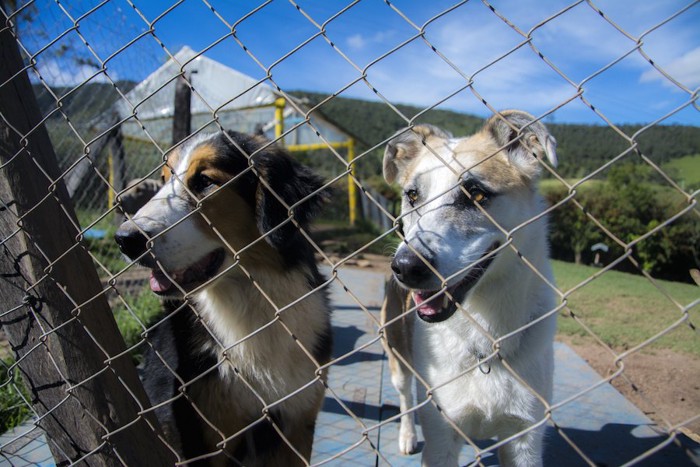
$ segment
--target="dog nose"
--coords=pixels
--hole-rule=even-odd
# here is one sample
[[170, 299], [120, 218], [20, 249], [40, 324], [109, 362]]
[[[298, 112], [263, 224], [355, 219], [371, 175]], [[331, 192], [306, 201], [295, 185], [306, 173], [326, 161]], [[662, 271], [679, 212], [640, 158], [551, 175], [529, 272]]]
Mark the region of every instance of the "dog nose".
[[120, 249], [123, 254], [132, 259], [135, 259], [142, 255], [147, 249], [148, 238], [139, 230], [126, 228], [123, 226], [116, 231], [114, 238]]
[[394, 257], [391, 263], [391, 268], [396, 278], [401, 282], [409, 286], [413, 286], [420, 287], [425, 281], [430, 280], [432, 276], [432, 272], [428, 265], [429, 263], [410, 250], [403, 248]]

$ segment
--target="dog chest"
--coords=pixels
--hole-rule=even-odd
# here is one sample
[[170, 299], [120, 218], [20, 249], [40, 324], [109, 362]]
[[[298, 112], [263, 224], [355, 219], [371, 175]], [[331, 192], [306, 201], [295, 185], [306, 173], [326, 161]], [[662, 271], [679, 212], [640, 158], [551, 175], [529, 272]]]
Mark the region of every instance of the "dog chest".
[[[462, 427], [465, 431], [478, 438], [489, 437], [497, 434], [497, 427], [506, 418], [514, 416], [518, 418], [530, 418], [528, 413], [534, 398], [501, 363], [497, 358], [479, 365], [479, 361], [490, 353], [490, 341], [471, 327], [463, 327], [450, 322], [450, 326], [417, 323], [413, 349], [415, 364], [420, 375], [433, 387], [438, 387], [433, 393], [435, 399], [445, 414]], [[425, 392], [422, 387], [417, 390], [419, 397], [424, 397]]]
[[[268, 300], [248, 287], [223, 287], [204, 292], [198, 296], [198, 308], [202, 313], [203, 321], [215, 338], [206, 344], [206, 351], [212, 353], [220, 363], [217, 373], [217, 378], [231, 400], [236, 400], [259, 416], [262, 405], [270, 405], [294, 392], [316, 378], [316, 365], [301, 348], [314, 349], [322, 335], [327, 332], [327, 318], [324, 304], [319, 297], [313, 296], [288, 309], [277, 320]], [[290, 410], [298, 409], [303, 412], [316, 403], [323, 387], [320, 382], [288, 400]], [[278, 299], [278, 303], [288, 303], [290, 298]]]

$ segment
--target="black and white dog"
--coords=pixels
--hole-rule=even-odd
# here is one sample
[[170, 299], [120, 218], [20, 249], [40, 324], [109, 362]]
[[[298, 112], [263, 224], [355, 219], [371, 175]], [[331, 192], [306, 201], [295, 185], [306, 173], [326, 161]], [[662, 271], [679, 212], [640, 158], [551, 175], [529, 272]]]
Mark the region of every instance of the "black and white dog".
[[152, 348], [145, 359], [145, 386], [170, 442], [179, 452], [180, 461], [205, 460], [217, 465], [303, 465], [310, 459], [316, 418], [324, 396], [324, 376], [318, 370], [331, 356], [330, 306], [321, 285], [325, 282], [316, 266], [311, 245], [303, 234], [325, 196], [321, 179], [264, 139], [233, 132], [223, 132], [195, 138], [170, 154], [163, 172], [164, 185], [153, 198], [119, 228], [115, 238], [125, 256], [151, 269], [150, 289], [165, 299], [168, 314], [146, 337]]

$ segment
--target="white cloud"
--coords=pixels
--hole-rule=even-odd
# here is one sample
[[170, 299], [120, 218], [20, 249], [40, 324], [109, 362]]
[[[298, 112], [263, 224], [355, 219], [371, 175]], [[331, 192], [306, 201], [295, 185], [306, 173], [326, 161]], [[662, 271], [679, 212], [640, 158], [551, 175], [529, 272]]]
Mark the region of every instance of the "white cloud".
[[347, 43], [350, 48], [356, 50], [360, 50], [364, 48], [367, 43], [364, 37], [360, 34], [356, 34], [347, 38]]
[[[678, 57], [667, 63], [659, 62], [654, 62], [669, 75], [679, 82], [692, 90], [700, 85], [700, 47], [698, 47]], [[640, 82], [647, 83], [657, 81], [668, 87], [678, 89], [676, 85], [661, 73], [655, 69], [650, 69], [641, 74]]]
[[[368, 81], [383, 95], [393, 103], [409, 103], [427, 107], [440, 101], [467, 84], [466, 77], [473, 77], [475, 90], [492, 106], [498, 109], [519, 108], [535, 113], [543, 113], [576, 94], [576, 89], [559, 76], [526, 44], [514, 51], [516, 47], [523, 43], [524, 39], [498, 19], [487, 16], [484, 21], [470, 21], [477, 27], [466, 27], [462, 18], [456, 17], [430, 26], [426, 32], [426, 39], [459, 70], [461, 74], [440, 58], [429, 46], [419, 39], [408, 46], [371, 67], [368, 71]], [[444, 104], [448, 108], [484, 115], [490, 112], [469, 90], [465, 91]]]
[[395, 35], [395, 31], [391, 30], [379, 31], [369, 36], [359, 33], [349, 36], [346, 40], [346, 42], [351, 49], [358, 51], [383, 44], [388, 40]]
[[[603, 11], [614, 22], [622, 21], [632, 38], [627, 37], [585, 3], [557, 17], [551, 16], [571, 2], [559, 5], [530, 1], [497, 4], [497, 9], [525, 33], [545, 19], [551, 19], [532, 32], [531, 42], [560, 71], [575, 84], [569, 83], [531, 48], [524, 37], [487, 9], [470, 3], [430, 23], [425, 30], [425, 37], [440, 54], [434, 52], [419, 38], [367, 69], [369, 83], [391, 102], [413, 104], [426, 107], [436, 104], [464, 86], [468, 77], [474, 77], [474, 90], [494, 108], [520, 108], [535, 114], [542, 114], [572, 99], [577, 93], [577, 84], [585, 81], [584, 96], [599, 111], [621, 121], [651, 120], [669, 110], [668, 105], [656, 111], [645, 104], [641, 110], [633, 104], [640, 100], [640, 93], [651, 102], [668, 102], [667, 92], [660, 90], [649, 96], [649, 89], [634, 85], [635, 78], [649, 68], [649, 63], [636, 52], [599, 74], [602, 69], [636, 47], [636, 36], [657, 25], [679, 8], [677, 4], [636, 10], [631, 2], [601, 2]], [[691, 15], [685, 12], [678, 20], [656, 29], [644, 36], [644, 49], [664, 70], [689, 87], [700, 85], [700, 47], [690, 50], [698, 44]], [[467, 89], [444, 103], [443, 107], [483, 115], [489, 110]], [[556, 114], [597, 119], [587, 106], [575, 98]], [[370, 32], [354, 39], [368, 53], [376, 48]], [[663, 76], [653, 70], [643, 74], [642, 81], [659, 81], [672, 86]], [[445, 56], [459, 72], [443, 61], [438, 54]]]
[[[56, 87], [73, 87], [88, 80], [92, 82], [109, 82], [104, 73], [94, 74], [98, 71], [90, 65], [73, 63], [70, 59], [53, 59], [42, 60], [39, 58], [36, 68], [41, 77], [49, 86]], [[29, 71], [30, 79], [34, 82], [38, 82], [39, 78], [35, 72]], [[119, 76], [113, 71], [109, 71], [110, 79], [117, 80]]]

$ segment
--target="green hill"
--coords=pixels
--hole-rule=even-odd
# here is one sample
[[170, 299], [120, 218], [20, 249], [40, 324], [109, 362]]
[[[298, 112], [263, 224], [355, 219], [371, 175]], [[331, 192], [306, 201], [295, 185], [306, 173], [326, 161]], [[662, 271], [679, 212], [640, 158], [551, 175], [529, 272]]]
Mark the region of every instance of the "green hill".
[[[369, 176], [377, 173], [385, 141], [411, 121], [434, 124], [458, 136], [474, 133], [482, 124], [484, 120], [475, 116], [447, 110], [434, 109], [426, 112], [420, 107], [399, 104], [395, 106], [396, 111], [384, 103], [340, 97], [335, 97], [317, 109], [320, 113], [355, 137], [361, 150], [377, 148], [359, 164], [360, 175]], [[547, 124], [558, 141], [559, 172], [562, 176], [579, 178], [589, 173], [625, 151], [629, 151], [625, 161], [638, 161], [639, 157], [628, 140], [608, 126], [568, 124]], [[687, 155], [700, 154], [700, 127], [672, 125], [656, 125], [645, 130], [635, 139], [642, 154], [661, 165], [680, 158], [685, 161], [663, 166], [669, 167], [688, 184], [697, 183], [700, 178], [697, 159], [684, 159]], [[46, 114], [56, 108], [58, 98], [62, 109], [74, 126], [90, 126], [103, 117], [120, 95], [110, 83], [88, 83], [76, 89], [56, 88], [49, 91], [41, 85], [35, 85], [35, 91], [42, 112]], [[314, 105], [326, 99], [328, 95], [297, 90], [291, 94], [303, 100], [309, 105]], [[636, 134], [642, 127], [638, 125], [621, 125], [618, 129], [628, 136]], [[116, 83], [122, 93], [128, 92], [137, 83], [125, 81]], [[52, 120], [64, 120], [57, 112]]]
[[[33, 88], [41, 112], [45, 115], [53, 111], [52, 119], [64, 119], [60, 112], [54, 112], [59, 103], [62, 110], [74, 125], [87, 125], [99, 120], [110, 110], [112, 106], [121, 96], [111, 83], [90, 82], [76, 88], [66, 87], [56, 87], [49, 90], [44, 85], [34, 84]], [[130, 81], [117, 81], [116, 84], [120, 91], [125, 94], [133, 88], [137, 83]]]
[[[632, 147], [631, 142], [609, 126], [570, 124], [547, 124], [558, 143], [559, 173], [566, 177], [582, 177]], [[364, 150], [381, 144], [399, 129], [407, 126], [407, 121], [384, 103], [336, 97], [320, 106], [319, 110], [324, 116], [357, 137]], [[673, 125], [657, 125], [643, 131], [635, 140], [642, 154], [659, 164], [691, 154], [700, 154], [700, 127]], [[484, 121], [476, 116], [445, 110], [431, 110], [424, 113], [422, 108], [408, 105], [396, 105], [396, 109], [409, 120], [420, 114], [415, 121], [419, 123], [431, 123], [449, 131], [455, 135], [465, 135], [475, 132]], [[324, 94], [299, 91], [291, 93], [313, 105], [327, 98]], [[640, 131], [642, 125], [620, 125], [619, 130], [629, 137]], [[639, 157], [634, 150], [625, 157], [625, 161], [638, 161]]]

